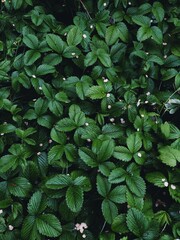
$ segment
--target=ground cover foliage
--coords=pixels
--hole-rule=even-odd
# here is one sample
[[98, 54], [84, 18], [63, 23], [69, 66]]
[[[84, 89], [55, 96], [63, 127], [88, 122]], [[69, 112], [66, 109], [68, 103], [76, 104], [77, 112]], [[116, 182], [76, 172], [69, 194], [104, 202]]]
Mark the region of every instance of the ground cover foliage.
[[129, 240], [133, 239], [150, 240], [168, 240], [179, 239], [180, 235], [179, 211], [180, 193], [178, 182], [180, 178], [178, 163], [180, 159], [180, 132], [178, 123], [180, 79], [179, 71], [180, 59], [179, 35], [180, 27], [178, 1], [174, 0], [160, 1], [119, 0], [79, 1], [1, 0], [0, 25], [0, 137], [0, 240], [41, 240], [49, 239], [72, 240], [79, 239], [98, 240]]

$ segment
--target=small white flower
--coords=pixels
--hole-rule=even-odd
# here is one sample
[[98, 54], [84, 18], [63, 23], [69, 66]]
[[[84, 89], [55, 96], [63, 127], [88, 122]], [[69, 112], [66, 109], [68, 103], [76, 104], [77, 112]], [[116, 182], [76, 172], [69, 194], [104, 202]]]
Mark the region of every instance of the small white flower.
[[167, 180], [164, 178], [160, 180], [163, 182], [165, 182]]
[[149, 102], [146, 100], [145, 103], [146, 104]]
[[145, 77], [148, 78], [148, 75], [146, 73]]
[[75, 56], [78, 60], [79, 56], [78, 55]]
[[155, 123], [158, 124], [158, 121], [156, 119]]
[[93, 27], [93, 25], [90, 25], [91, 30]]
[[140, 105], [141, 101], [141, 99], [138, 99], [138, 101], [136, 105], [137, 105], [137, 107]]
[[113, 107], [110, 105], [107, 106], [109, 110], [110, 109]]
[[37, 99], [33, 99], [34, 103]]
[[12, 225], [9, 225], [8, 227], [11, 232], [14, 228]]
[[138, 129], [137, 127], [137, 131], [140, 131], [139, 127]]
[[37, 154], [38, 156], [41, 155], [41, 152], [38, 152]]
[[171, 185], [171, 189], [175, 190], [176, 188], [176, 186], [172, 184]]
[[139, 156], [137, 157], [140, 157], [141, 159], [142, 155], [139, 151], [137, 155]]
[[38, 145], [42, 147], [43, 145], [43, 143], [41, 143]]
[[32, 75], [33, 78], [36, 78], [36, 75]]
[[108, 79], [104, 79], [104, 81], [105, 83], [109, 81]]
[[39, 90], [42, 90], [42, 87], [39, 87]]
[[147, 92], [146, 95], [148, 96], [152, 93], [149, 92]]
[[103, 6], [106, 7], [107, 5], [107, 3], [103, 3]]
[[141, 117], [144, 118], [144, 114], [141, 114]]
[[133, 3], [129, 2], [127, 3], [130, 5]]
[[168, 187], [169, 183], [166, 181], [165, 183], [164, 181], [164, 186], [167, 187]]
[[2, 124], [6, 125], [8, 123], [6, 121]]
[[15, 24], [13, 22], [12, 26], [15, 27]]
[[66, 79], [64, 76], [63, 78], [64, 82]]
[[47, 142], [52, 143], [52, 139], [48, 139], [50, 140]]
[[151, 18], [150, 22], [152, 23], [153, 21]]
[[90, 124], [86, 122], [85, 125], [86, 126], [88, 126]]
[[84, 234], [83, 233], [82, 238], [86, 238], [86, 235]]
[[122, 117], [120, 120], [121, 124], [124, 124], [125, 122], [125, 121]]
[[84, 39], [88, 37], [87, 36], [86, 34], [83, 34], [83, 37]]
[[114, 122], [116, 120], [114, 118], [110, 118], [110, 122]]
[[146, 52], [146, 55], [149, 55], [149, 52]]
[[106, 97], [110, 97], [110, 95], [112, 94], [108, 93], [107, 92]]
[[91, 142], [91, 139], [87, 139], [88, 142]]
[[74, 51], [73, 53], [71, 53], [72, 56], [76, 56], [75, 55]]
[[64, 33], [64, 36], [68, 35], [66, 34], [68, 33]]
[[3, 134], [5, 133], [1, 133], [1, 136], [5, 135]]
[[163, 42], [163, 45], [166, 46], [168, 44], [165, 42]]
[[4, 213], [3, 212], [2, 208], [1, 210], [0, 208], [0, 214]]
[[167, 55], [164, 55], [164, 59], [168, 58], [167, 57]]

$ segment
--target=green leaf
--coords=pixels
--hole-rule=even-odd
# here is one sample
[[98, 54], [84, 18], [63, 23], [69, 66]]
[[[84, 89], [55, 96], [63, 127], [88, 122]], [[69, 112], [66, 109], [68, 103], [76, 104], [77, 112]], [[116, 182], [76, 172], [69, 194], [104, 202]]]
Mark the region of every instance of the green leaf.
[[45, 113], [46, 113], [48, 107], [47, 103], [48, 104], [47, 100], [46, 100], [42, 98], [38, 98], [34, 105], [35, 110], [35, 114], [36, 112], [37, 116], [40, 116], [44, 114]]
[[83, 39], [82, 34], [82, 32], [79, 27], [75, 26], [74, 27], [73, 26], [69, 32], [68, 31], [67, 38], [67, 42], [69, 46], [73, 45], [74, 46], [78, 45], [82, 40]]
[[163, 123], [165, 124], [161, 124], [160, 128], [161, 126], [161, 131], [163, 135], [164, 135], [166, 139], [168, 139], [170, 135], [170, 126], [168, 122]]
[[125, 186], [121, 185], [123, 186], [118, 186], [113, 189], [108, 195], [108, 199], [115, 203], [125, 203], [126, 201], [126, 190], [127, 192], [126, 186]]
[[102, 212], [105, 219], [109, 224], [113, 224], [112, 223], [114, 219], [118, 214], [118, 210], [116, 205], [111, 201], [107, 199], [104, 199], [102, 203]]
[[139, 151], [142, 146], [142, 141], [139, 135], [140, 134], [135, 133], [133, 134], [131, 134], [127, 139], [127, 145], [131, 153], [135, 153]]
[[26, 240], [27, 239], [27, 235], [29, 240], [40, 240], [40, 234], [38, 232], [36, 224], [36, 220], [35, 216], [33, 216], [29, 215], [31, 216], [27, 216], [23, 222], [23, 224], [21, 232], [21, 236], [23, 240]]
[[124, 181], [125, 181], [125, 180], [127, 173], [123, 168], [117, 168], [113, 170], [112, 170], [109, 176], [109, 179], [108, 179], [110, 183], [116, 183], [114, 184], [119, 183], [120, 183]]
[[47, 75], [48, 74], [56, 72], [55, 71], [55, 67], [47, 64], [43, 64], [39, 66], [38, 67], [36, 71], [36, 75], [39, 76]]
[[42, 55], [38, 52], [34, 50], [29, 50], [25, 53], [24, 58], [24, 64], [27, 66], [29, 66], [36, 62], [41, 56]]
[[101, 86], [93, 86], [91, 87], [87, 90], [86, 95], [87, 96], [94, 100], [95, 99], [101, 99], [105, 97], [106, 96], [105, 89]]
[[115, 26], [111, 26], [106, 29], [105, 40], [108, 45], [112, 45], [118, 40], [119, 36], [119, 29]]
[[126, 223], [126, 214], [121, 214], [119, 215], [114, 219], [112, 224], [111, 227], [113, 231], [119, 233], [119, 232], [121, 233], [125, 233], [129, 231]]
[[103, 49], [99, 48], [96, 53], [97, 53], [98, 58], [102, 64], [106, 67], [111, 67], [112, 63], [111, 61], [110, 54], [109, 54]]
[[64, 150], [64, 146], [58, 145], [56, 145], [52, 147], [48, 153], [48, 162], [49, 164], [53, 164], [54, 162], [58, 160], [60, 161], [62, 156], [63, 156]]
[[180, 162], [180, 151], [177, 149], [175, 149], [169, 146], [166, 146], [161, 148], [160, 147], [159, 152], [160, 154], [159, 159], [165, 164], [171, 167], [175, 167], [177, 164], [177, 162]]
[[62, 39], [61, 40], [60, 36], [53, 34], [47, 34], [46, 37], [47, 44], [48, 44], [50, 48], [54, 50], [54, 51], [58, 53], [62, 53], [64, 49], [65, 44], [64, 43]]
[[144, 26], [142, 28], [141, 26], [138, 30], [137, 35], [138, 42], [139, 40], [141, 42], [146, 40], [151, 37], [152, 33], [152, 29], [150, 27]]
[[85, 56], [84, 61], [85, 68], [86, 67], [93, 65], [97, 60], [97, 57], [95, 53], [94, 52], [90, 52]]
[[31, 13], [31, 20], [35, 26], [40, 26], [42, 23], [44, 19], [44, 15], [39, 13], [39, 11], [37, 10], [32, 10]]
[[159, 2], [155, 2], [153, 3], [152, 12], [158, 22], [162, 22], [164, 18], [165, 12], [163, 8], [163, 5]]
[[12, 5], [15, 10], [19, 9], [19, 7], [20, 9], [23, 3], [23, 0], [12, 0]]
[[23, 39], [24, 44], [28, 47], [32, 49], [37, 49], [39, 45], [39, 43], [38, 39], [35, 35], [31, 34], [28, 34], [24, 36]]
[[149, 27], [150, 25], [150, 21], [151, 19], [149, 17], [141, 15], [137, 15], [132, 17], [133, 22], [134, 22], [138, 25], [142, 26], [143, 27]]
[[81, 147], [78, 152], [79, 152], [80, 159], [81, 158], [88, 166], [92, 167], [96, 167], [98, 165], [96, 159], [96, 155], [89, 149], [85, 147]]
[[97, 177], [97, 184], [96, 182], [97, 186], [97, 190], [99, 194], [105, 198], [106, 198], [111, 188], [111, 184], [108, 182], [107, 178], [103, 177], [102, 176], [98, 174]]
[[45, 210], [47, 202], [46, 201], [41, 192], [38, 191], [34, 193], [30, 199], [28, 205], [28, 213], [32, 215], [40, 214], [41, 213]]
[[59, 175], [55, 175], [55, 176], [50, 178], [46, 183], [46, 187], [52, 189], [60, 189], [70, 186], [72, 183], [72, 178], [71, 180], [70, 176], [63, 174], [57, 174]]
[[7, 172], [7, 171], [15, 166], [16, 166], [17, 157], [16, 157], [12, 155], [6, 155], [0, 158], [0, 172]]
[[32, 187], [32, 186], [29, 181], [25, 178], [21, 177], [18, 177], [14, 178], [8, 182], [8, 188], [11, 194], [18, 197], [27, 197]]
[[130, 191], [136, 195], [138, 197], [144, 197], [146, 189], [145, 181], [144, 181], [142, 177], [133, 175], [128, 175], [126, 178], [126, 183]]
[[127, 219], [126, 218], [127, 222], [127, 225], [130, 231], [134, 234], [139, 237], [141, 237], [146, 230], [147, 230], [148, 226], [148, 221], [144, 214], [140, 211], [138, 209], [132, 208], [128, 210]]
[[133, 155], [132, 154], [126, 147], [120, 146], [116, 146], [114, 149], [113, 157], [120, 160], [127, 162], [131, 160]]
[[163, 40], [163, 34], [161, 30], [159, 30], [161, 29], [156, 26], [152, 26], [154, 27], [151, 27], [152, 35], [153, 39], [157, 42], [155, 43], [162, 44]]
[[67, 189], [66, 194], [66, 201], [67, 205], [72, 212], [79, 212], [81, 210], [83, 203], [83, 192], [81, 187], [79, 186], [71, 186]]
[[40, 234], [41, 234], [48, 237], [57, 237], [61, 235], [62, 229], [61, 224], [57, 217], [51, 214], [44, 214], [40, 216], [36, 219], [37, 228]]
[[72, 131], [73, 130], [77, 127], [75, 123], [72, 119], [68, 118], [64, 118], [58, 122], [57, 123], [55, 128], [59, 131], [66, 132]]
[[111, 157], [114, 151], [114, 142], [111, 138], [111, 140], [107, 140], [103, 141], [101, 146], [97, 154], [97, 158], [98, 162], [102, 162], [105, 161]]
[[109, 233], [105, 232], [107, 233], [101, 233], [99, 239], [100, 240], [115, 240], [115, 234], [113, 233]]
[[146, 176], [147, 181], [149, 181], [149, 182], [154, 184], [156, 186], [161, 188], [165, 187], [164, 182], [167, 181], [166, 177], [160, 172], [150, 172], [152, 173], [147, 173]]
[[119, 30], [119, 37], [123, 42], [127, 43], [129, 38], [129, 35], [127, 27], [123, 22], [120, 22], [120, 24], [119, 22], [117, 26]]
[[54, 127], [51, 131], [50, 135], [52, 139], [53, 140], [58, 143], [61, 144], [65, 144], [66, 142], [66, 137], [65, 133], [57, 131]]

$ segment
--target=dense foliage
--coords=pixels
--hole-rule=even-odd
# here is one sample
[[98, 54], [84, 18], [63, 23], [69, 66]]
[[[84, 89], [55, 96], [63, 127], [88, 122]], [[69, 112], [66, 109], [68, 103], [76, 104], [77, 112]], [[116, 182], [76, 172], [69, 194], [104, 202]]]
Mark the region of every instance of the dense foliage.
[[180, 173], [178, 166], [180, 159], [180, 132], [178, 124], [180, 81], [179, 66], [180, 58], [180, 26], [178, 0], [157, 1], [125, 0], [100, 0], [96, 1], [86, 0], [67, 1], [14, 0], [1, 0], [0, 27], [0, 143], [0, 240], [45, 240], [49, 239], [70, 240], [80, 239], [95, 240], [129, 240], [133, 239], [150, 240], [174, 240], [180, 237], [180, 217], [179, 213], [180, 191], [179, 185]]

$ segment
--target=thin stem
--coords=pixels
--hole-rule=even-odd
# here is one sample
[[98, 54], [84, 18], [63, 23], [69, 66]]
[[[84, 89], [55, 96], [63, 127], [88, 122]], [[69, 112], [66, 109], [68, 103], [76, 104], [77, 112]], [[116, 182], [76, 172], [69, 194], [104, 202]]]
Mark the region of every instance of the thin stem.
[[92, 19], [89, 13], [89, 12], [86, 7], [82, 1], [83, 0], [79, 0], [83, 7], [87, 13], [87, 15], [88, 15], [90, 19]]
[[100, 232], [101, 234], [104, 229], [106, 224], [106, 221], [105, 221]]

